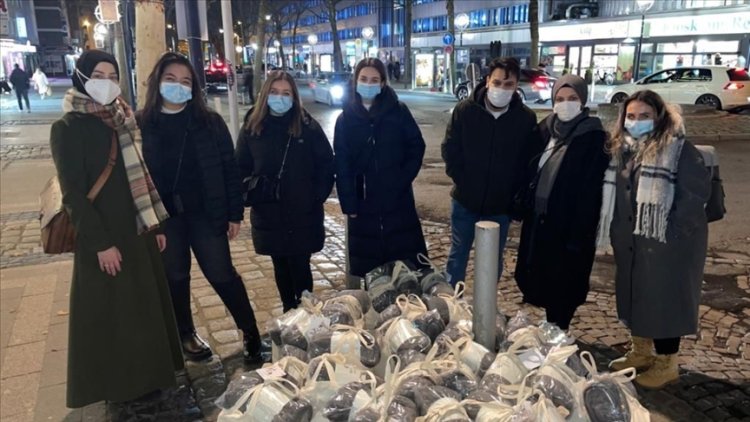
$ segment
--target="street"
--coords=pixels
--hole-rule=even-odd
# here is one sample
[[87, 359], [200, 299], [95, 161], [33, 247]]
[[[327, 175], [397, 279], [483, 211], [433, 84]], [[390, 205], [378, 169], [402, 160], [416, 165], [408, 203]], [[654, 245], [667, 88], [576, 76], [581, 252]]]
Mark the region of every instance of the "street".
[[[208, 364], [189, 364], [186, 373], [180, 375], [180, 389], [164, 398], [166, 403], [156, 408], [119, 408], [98, 404], [74, 411], [64, 408], [67, 341], [68, 292], [73, 261], [70, 255], [50, 256], [43, 254], [39, 243], [38, 196], [45, 182], [55, 173], [48, 146], [50, 124], [61, 116], [60, 99], [69, 82], [62, 80], [53, 82], [54, 97], [43, 100], [30, 92], [32, 113], [18, 112], [15, 95], [0, 95], [0, 353], [2, 388], [0, 419], [43, 421], [124, 420], [155, 415], [156, 420], [179, 420], [214, 419], [217, 410], [212, 401], [223, 391], [228, 381], [242, 372], [241, 337], [218, 297], [194, 264], [192, 269], [194, 316], [199, 335], [209, 340], [217, 355]], [[750, 419], [750, 184], [750, 115], [695, 111], [685, 108], [688, 139], [697, 144], [712, 144], [718, 151], [728, 212], [723, 220], [711, 224], [701, 309], [700, 334], [686, 338], [680, 355], [681, 382], [658, 392], [639, 391], [641, 401], [651, 412], [653, 421], [690, 420], [740, 421]], [[401, 101], [406, 102], [420, 127], [427, 146], [423, 165], [414, 187], [431, 258], [443, 266], [450, 246], [450, 180], [445, 174], [439, 148], [456, 99], [446, 95], [397, 90]], [[592, 291], [572, 322], [572, 332], [581, 347], [593, 351], [602, 370], [608, 359], [621, 355], [627, 347], [627, 329], [615, 319], [612, 255], [599, 256], [591, 280]], [[262, 332], [268, 320], [282, 313], [269, 257], [255, 255], [246, 222], [238, 239], [231, 242], [233, 260], [246, 285]], [[315, 290], [343, 288], [344, 220], [334, 198], [326, 204], [326, 246], [322, 252], [313, 256]], [[518, 243], [518, 226], [513, 226], [505, 256], [506, 267], [499, 285], [499, 308], [510, 317], [520, 308], [529, 312], [535, 322], [541, 320], [544, 312], [521, 303], [521, 296], [512, 278]], [[310, 88], [300, 86], [304, 104], [333, 142], [334, 124], [342, 109], [314, 103]], [[219, 97], [223, 115], [228, 122], [227, 94], [217, 94], [208, 99], [211, 107]], [[540, 120], [550, 112], [550, 105], [532, 105]], [[240, 120], [249, 107], [240, 105]], [[474, 275], [470, 264], [468, 279]], [[469, 281], [467, 292], [473, 291]]]

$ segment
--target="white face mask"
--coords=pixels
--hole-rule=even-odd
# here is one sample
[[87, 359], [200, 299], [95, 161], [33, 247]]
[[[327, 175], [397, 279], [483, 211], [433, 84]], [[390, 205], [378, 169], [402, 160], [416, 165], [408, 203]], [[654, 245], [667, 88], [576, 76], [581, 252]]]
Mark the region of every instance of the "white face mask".
[[493, 106], [499, 108], [503, 108], [507, 106], [511, 100], [515, 91], [513, 90], [506, 90], [501, 88], [493, 87], [489, 87], [487, 95], [488, 99]]
[[121, 90], [118, 84], [109, 79], [94, 79], [88, 78], [76, 69], [80, 78], [88, 80], [84, 83], [84, 87], [90, 97], [95, 101], [103, 105], [108, 105], [115, 101], [121, 94]]
[[553, 111], [562, 122], [567, 122], [572, 120], [580, 114], [582, 110], [582, 103], [578, 101], [563, 101], [554, 104]]

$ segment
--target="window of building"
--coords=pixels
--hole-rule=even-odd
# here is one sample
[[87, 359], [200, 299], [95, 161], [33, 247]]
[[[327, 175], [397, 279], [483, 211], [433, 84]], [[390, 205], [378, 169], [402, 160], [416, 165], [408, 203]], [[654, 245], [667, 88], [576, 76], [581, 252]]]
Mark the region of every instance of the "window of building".
[[617, 54], [618, 52], [618, 45], [616, 44], [603, 44], [599, 45], [594, 46], [594, 54]]
[[693, 49], [693, 42], [685, 42], [681, 43], [661, 43], [657, 45], [657, 53], [692, 53]]
[[696, 51], [700, 53], [732, 52], [736, 52], [739, 50], [738, 45], [739, 41], [711, 41], [699, 40], [696, 44]]

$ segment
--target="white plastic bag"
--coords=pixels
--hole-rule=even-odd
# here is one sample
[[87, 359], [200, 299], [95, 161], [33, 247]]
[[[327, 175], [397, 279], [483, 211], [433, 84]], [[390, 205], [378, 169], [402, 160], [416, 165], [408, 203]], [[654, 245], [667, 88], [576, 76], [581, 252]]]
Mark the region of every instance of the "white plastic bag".
[[[635, 390], [631, 382], [636, 376], [635, 368], [629, 368], [616, 372], [599, 374], [593, 356], [587, 350], [580, 354], [582, 363], [589, 371], [589, 381], [581, 385], [580, 393], [582, 398], [581, 400], [590, 418], [594, 422], [620, 420], [626, 420], [630, 422], [650, 422], [650, 413], [640, 403], [636, 397]], [[591, 388], [602, 386], [618, 395], [613, 399], [608, 393], [598, 396], [609, 396], [602, 400], [593, 400], [589, 395]]]
[[250, 389], [244, 394], [240, 398], [235, 405], [227, 409], [223, 409], [218, 415], [217, 422], [271, 422], [274, 417], [299, 391], [295, 385], [285, 379], [279, 378], [268, 380]]

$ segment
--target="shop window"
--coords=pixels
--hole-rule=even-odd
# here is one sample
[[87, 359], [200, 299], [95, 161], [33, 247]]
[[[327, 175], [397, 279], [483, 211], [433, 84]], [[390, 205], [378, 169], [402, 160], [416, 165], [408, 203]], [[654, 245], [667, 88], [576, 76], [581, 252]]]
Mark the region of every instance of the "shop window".
[[711, 41], [699, 40], [696, 44], [696, 51], [700, 53], [732, 52], [736, 52], [739, 50], [738, 45], [739, 41]]
[[691, 42], [675, 43], [661, 43], [657, 45], [657, 52], [662, 53], [692, 53], [694, 44], [691, 40]]
[[603, 44], [599, 45], [595, 45], [594, 50], [594, 54], [617, 54], [618, 52], [618, 45], [616, 44]]
[[653, 44], [649, 44], [651, 43], [647, 44], [643, 44], [641, 50], [642, 53], [653, 53]]

